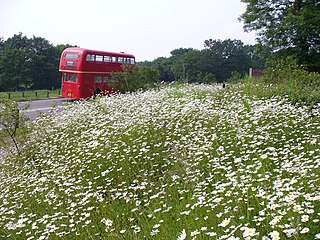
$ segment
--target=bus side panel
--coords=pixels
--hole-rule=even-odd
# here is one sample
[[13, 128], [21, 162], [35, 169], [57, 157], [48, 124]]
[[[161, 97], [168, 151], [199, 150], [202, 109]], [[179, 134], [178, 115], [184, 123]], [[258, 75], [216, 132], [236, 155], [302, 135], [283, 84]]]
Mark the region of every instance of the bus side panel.
[[111, 75], [105, 75], [106, 78], [110, 80], [106, 82], [107, 81], [103, 81], [102, 88], [101, 86], [102, 94], [107, 95], [111, 94], [116, 92], [116, 90], [112, 88], [109, 84], [109, 82], [112, 77]]
[[85, 74], [80, 74], [81, 76], [81, 94], [80, 94], [83, 99], [89, 98], [93, 96], [94, 94], [95, 87], [94, 84], [94, 76], [93, 74], [83, 73]]

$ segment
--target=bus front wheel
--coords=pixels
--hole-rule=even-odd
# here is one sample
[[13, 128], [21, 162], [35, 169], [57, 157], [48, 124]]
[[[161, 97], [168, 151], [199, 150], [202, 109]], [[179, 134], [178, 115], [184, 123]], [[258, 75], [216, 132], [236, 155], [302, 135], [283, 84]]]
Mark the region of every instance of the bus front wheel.
[[101, 93], [101, 91], [98, 87], [96, 90], [95, 88], [94, 95], [95, 96], [102, 94]]

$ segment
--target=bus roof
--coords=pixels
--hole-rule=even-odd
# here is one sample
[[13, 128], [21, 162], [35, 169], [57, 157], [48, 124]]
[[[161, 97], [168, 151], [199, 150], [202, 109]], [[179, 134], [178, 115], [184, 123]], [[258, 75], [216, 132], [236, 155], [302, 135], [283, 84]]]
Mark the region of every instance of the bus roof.
[[134, 58], [134, 55], [125, 53], [123, 52], [118, 52], [120, 53], [114, 52], [105, 51], [95, 50], [87, 49], [83, 48], [71, 47], [72, 48], [67, 48], [63, 51], [63, 55], [66, 52], [77, 52], [83, 54], [88, 54], [105, 55], [121, 57], [129, 57]]

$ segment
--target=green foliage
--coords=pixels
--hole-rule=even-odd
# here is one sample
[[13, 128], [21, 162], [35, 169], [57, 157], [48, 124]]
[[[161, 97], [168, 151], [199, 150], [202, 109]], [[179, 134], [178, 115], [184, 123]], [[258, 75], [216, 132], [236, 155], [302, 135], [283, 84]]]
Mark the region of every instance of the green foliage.
[[254, 45], [244, 45], [242, 41], [238, 40], [214, 40], [210, 39], [205, 41], [205, 49], [199, 50], [188, 48], [182, 48], [176, 49], [171, 52], [172, 57], [166, 58], [162, 57], [154, 60], [153, 62], [145, 62], [140, 64], [147, 66], [152, 66], [160, 72], [160, 80], [164, 82], [179, 81], [193, 83], [195, 82], [200, 83], [225, 82], [230, 78], [233, 72], [238, 72], [241, 76], [245, 75], [250, 67], [259, 68], [263, 68], [267, 59], [269, 59], [272, 53], [271, 49], [260, 44]]
[[5, 41], [0, 40], [0, 91], [11, 91], [37, 89], [44, 89], [59, 88], [61, 83], [60, 76], [58, 69], [60, 56], [64, 48], [72, 45], [59, 45], [55, 47], [47, 40], [43, 38], [33, 36], [32, 38], [28, 38], [21, 33], [19, 33], [10, 38]]
[[245, 46], [246, 48], [246, 53], [250, 56], [251, 60], [250, 68], [264, 69], [267, 61], [270, 60], [273, 54], [272, 49], [271, 47], [257, 43], [259, 44]]
[[156, 86], [159, 82], [159, 72], [155, 69], [151, 67], [140, 66], [136, 65], [124, 65], [123, 68], [124, 72], [118, 73], [114, 73], [110, 82], [110, 86], [122, 93], [133, 92], [139, 90], [145, 90]]
[[230, 78], [229, 77], [228, 82], [234, 83], [238, 83], [243, 77], [242, 76], [239, 72], [232, 72]]
[[214, 40], [210, 39], [205, 41], [205, 45], [207, 53], [206, 54], [206, 58], [203, 60], [216, 64], [212, 64], [213, 69], [212, 69], [218, 81], [222, 82], [227, 80], [231, 75], [231, 73], [235, 71], [243, 74], [247, 72], [251, 65], [251, 56], [247, 52], [248, 49], [244, 46], [243, 42], [239, 40], [232, 40], [230, 39], [222, 41], [220, 40]]
[[[177, 49], [179, 50], [172, 51], [171, 54], [175, 53], [174, 54], [172, 58], [174, 59], [171, 69], [176, 81], [187, 82], [201, 82], [203, 78], [200, 63], [201, 63], [201, 52], [198, 50], [188, 49], [184, 49], [184, 51], [181, 49]], [[200, 77], [199, 79], [199, 75], [200, 73]], [[176, 53], [178, 52], [179, 54]]]
[[[171, 58], [160, 57], [151, 62], [145, 61], [138, 64], [139, 66], [155, 68], [160, 73], [155, 73], [161, 82], [166, 82], [179, 81], [193, 83], [202, 83], [223, 82], [228, 80], [231, 76], [232, 72], [239, 72], [243, 77], [250, 67], [259, 68], [263, 68], [266, 60], [271, 56], [271, 49], [260, 44], [254, 45], [244, 45], [242, 41], [238, 40], [214, 40], [210, 39], [205, 41], [205, 49], [199, 50], [188, 48], [179, 48], [171, 51]], [[73, 45], [67, 44], [61, 44], [54, 46], [45, 39], [40, 37], [27, 38], [21, 32], [6, 40], [0, 39], [0, 91], [9, 91], [43, 89], [59, 88], [61, 80], [58, 70], [59, 60], [61, 54], [64, 49]], [[137, 88], [144, 88], [145, 83], [149, 84], [149, 80], [141, 80], [137, 81], [130, 79], [129, 82], [121, 76], [117, 76], [117, 81], [124, 82], [115, 86], [121, 91], [131, 91]], [[140, 74], [131, 72], [133, 74], [140, 75], [138, 74], [147, 75], [150, 73], [142, 73], [140, 69]]]
[[298, 65], [296, 61], [292, 58], [288, 58], [283, 60], [274, 60], [268, 63], [269, 67], [265, 70], [264, 77], [260, 79], [255, 79], [255, 85], [253, 85], [255, 94], [260, 97], [264, 96], [269, 97], [277, 95], [289, 97], [287, 98], [294, 103], [301, 102], [313, 107], [313, 104], [320, 102], [320, 74], [313, 72], [309, 72]]
[[248, 31], [257, 30], [260, 37], [260, 42], [271, 47], [277, 52], [277, 56], [280, 57], [292, 56], [298, 59], [298, 63], [306, 66], [308, 70], [320, 72], [320, 24], [320, 4], [314, 0], [306, 0], [308, 1], [296, 0], [293, 1], [289, 0], [278, 1], [270, 0], [243, 0], [241, 1], [247, 4], [246, 12], [242, 14], [241, 19], [244, 23], [244, 29]]
[[[3, 146], [13, 153], [11, 150], [13, 145], [15, 149], [17, 154], [20, 155], [20, 142], [24, 140], [26, 136], [26, 132], [25, 123], [27, 119], [26, 115], [21, 114], [17, 102], [11, 100], [0, 98], [0, 125], [3, 129], [0, 129], [0, 140]], [[11, 143], [7, 140], [10, 139]], [[27, 106], [23, 109], [25, 109], [29, 106]]]
[[160, 75], [159, 76], [160, 81], [163, 82], [171, 82], [175, 80], [175, 77], [172, 71], [172, 67], [174, 60], [172, 57], [168, 58], [163, 57], [159, 57], [153, 61], [148, 65], [145, 65], [151, 67], [152, 67], [158, 70]]

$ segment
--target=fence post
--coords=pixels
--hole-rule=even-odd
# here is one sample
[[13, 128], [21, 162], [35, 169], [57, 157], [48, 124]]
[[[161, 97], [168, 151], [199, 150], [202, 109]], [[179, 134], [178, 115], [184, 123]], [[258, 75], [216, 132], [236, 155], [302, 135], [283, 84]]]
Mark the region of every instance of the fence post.
[[35, 96], [38, 97], [38, 94], [36, 90], [35, 92]]
[[249, 78], [252, 78], [253, 69], [251, 68], [249, 68]]
[[8, 93], [8, 99], [12, 98], [11, 97], [11, 93], [9, 91]]
[[49, 98], [49, 90], [47, 90], [47, 98]]
[[22, 91], [22, 96], [24, 99], [25, 96], [24, 91]]

